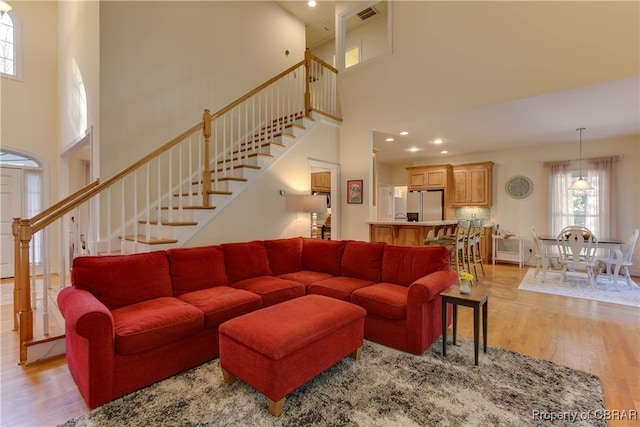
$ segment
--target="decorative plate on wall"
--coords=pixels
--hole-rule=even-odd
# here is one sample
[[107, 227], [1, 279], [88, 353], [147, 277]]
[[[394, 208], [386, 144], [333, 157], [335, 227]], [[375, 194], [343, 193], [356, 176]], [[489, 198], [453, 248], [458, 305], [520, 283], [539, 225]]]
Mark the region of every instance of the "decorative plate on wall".
[[531, 180], [527, 177], [518, 175], [509, 178], [505, 186], [505, 189], [508, 195], [514, 198], [524, 198], [530, 195], [533, 189], [533, 184]]

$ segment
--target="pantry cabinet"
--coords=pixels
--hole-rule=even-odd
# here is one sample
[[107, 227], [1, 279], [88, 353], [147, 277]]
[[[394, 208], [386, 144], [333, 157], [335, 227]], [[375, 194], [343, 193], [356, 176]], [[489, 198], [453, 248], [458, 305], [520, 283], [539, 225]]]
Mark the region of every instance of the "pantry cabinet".
[[453, 166], [453, 190], [451, 196], [451, 205], [455, 207], [468, 206], [475, 206], [490, 207], [492, 203], [492, 176], [493, 162], [483, 162], [481, 163], [465, 164]]

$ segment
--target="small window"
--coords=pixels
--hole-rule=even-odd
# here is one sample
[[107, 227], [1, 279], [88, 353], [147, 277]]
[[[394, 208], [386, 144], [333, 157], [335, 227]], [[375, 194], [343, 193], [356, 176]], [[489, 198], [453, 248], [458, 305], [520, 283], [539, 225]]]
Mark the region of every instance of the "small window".
[[345, 49], [345, 68], [348, 68], [352, 66], [356, 65], [360, 63], [360, 49], [359, 45], [358, 45]]
[[4, 13], [0, 12], [0, 71], [4, 74], [16, 76], [15, 47], [15, 38], [14, 23], [11, 14], [8, 12]]

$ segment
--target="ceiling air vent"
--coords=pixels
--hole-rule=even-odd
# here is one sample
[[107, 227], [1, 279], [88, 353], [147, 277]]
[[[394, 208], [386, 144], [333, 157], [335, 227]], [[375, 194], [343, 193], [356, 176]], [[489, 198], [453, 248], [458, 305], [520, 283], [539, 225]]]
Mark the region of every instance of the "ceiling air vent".
[[373, 7], [369, 7], [357, 13], [357, 16], [363, 21], [373, 17], [379, 14], [379, 12]]

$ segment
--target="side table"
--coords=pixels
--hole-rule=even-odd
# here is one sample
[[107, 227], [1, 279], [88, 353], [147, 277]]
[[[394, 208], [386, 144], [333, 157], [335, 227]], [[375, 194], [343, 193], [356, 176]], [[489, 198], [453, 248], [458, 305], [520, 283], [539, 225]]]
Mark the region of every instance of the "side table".
[[478, 365], [479, 347], [480, 309], [482, 307], [482, 324], [484, 352], [487, 353], [487, 327], [488, 293], [484, 288], [476, 286], [471, 288], [471, 292], [467, 294], [460, 293], [459, 287], [455, 285], [440, 293], [442, 300], [442, 343], [443, 347], [442, 352], [443, 356], [446, 356], [447, 317], [447, 304], [452, 304], [453, 320], [452, 318], [453, 344], [456, 344], [457, 320], [457, 311], [458, 305], [461, 305], [473, 308], [474, 329], [474, 343], [475, 365]]

